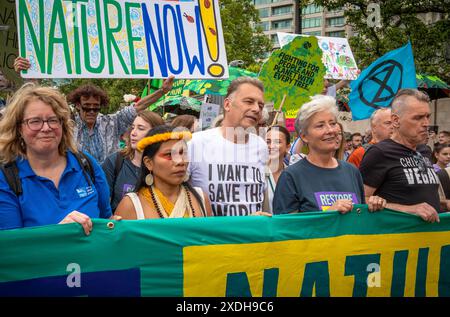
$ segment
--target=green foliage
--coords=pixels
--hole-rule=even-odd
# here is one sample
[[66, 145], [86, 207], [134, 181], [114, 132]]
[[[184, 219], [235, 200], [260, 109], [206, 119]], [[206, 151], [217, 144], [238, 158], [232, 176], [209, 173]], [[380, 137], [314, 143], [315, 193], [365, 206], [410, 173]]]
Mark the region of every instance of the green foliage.
[[245, 65], [254, 64], [256, 60], [264, 58], [264, 54], [271, 51], [272, 45], [269, 38], [264, 35], [260, 27], [254, 28], [251, 26], [260, 22], [258, 12], [255, 8], [252, 0], [220, 0], [220, 12], [228, 61], [239, 60], [245, 61]]
[[246, 69], [247, 70], [254, 73], [259, 74], [259, 73], [261, 69], [262, 65], [257, 63], [253, 63], [253, 64], [247, 66]]
[[[353, 31], [359, 34], [349, 39], [351, 47], [360, 69], [365, 68], [378, 58], [387, 52], [402, 46], [410, 40], [412, 44], [417, 73], [426, 73], [436, 75], [450, 83], [450, 63], [447, 61], [450, 47], [450, 21], [448, 17], [450, 10], [450, 2], [446, 0], [429, 0], [425, 1], [409, 0], [353, 0], [349, 1], [339, 0], [314, 0], [314, 3], [332, 9], [336, 9], [345, 6], [345, 15], [347, 19], [347, 23], [353, 27]], [[375, 3], [380, 5], [381, 27], [374, 28], [368, 25], [367, 20], [371, 13], [368, 9], [369, 3]], [[420, 15], [429, 12], [444, 14], [441, 20], [433, 24], [427, 25], [420, 19]]]
[[227, 94], [227, 90], [232, 81], [237, 78], [243, 76], [253, 77], [257, 77], [257, 73], [250, 72], [244, 69], [230, 66], [229, 69], [229, 75], [228, 79], [220, 80], [215, 79], [195, 80], [191, 80], [184, 88], [199, 94], [204, 94], [219, 95], [225, 96]]

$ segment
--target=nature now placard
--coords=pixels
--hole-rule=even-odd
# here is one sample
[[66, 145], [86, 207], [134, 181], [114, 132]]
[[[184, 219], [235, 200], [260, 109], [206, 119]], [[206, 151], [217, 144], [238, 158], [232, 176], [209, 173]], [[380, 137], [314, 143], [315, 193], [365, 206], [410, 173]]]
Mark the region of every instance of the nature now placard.
[[162, 78], [172, 75], [181, 78], [228, 78], [227, 62], [218, 4], [218, 0], [154, 0], [150, 1], [140, 0], [16, 0], [20, 55], [30, 60], [31, 68], [22, 74], [25, 78]]

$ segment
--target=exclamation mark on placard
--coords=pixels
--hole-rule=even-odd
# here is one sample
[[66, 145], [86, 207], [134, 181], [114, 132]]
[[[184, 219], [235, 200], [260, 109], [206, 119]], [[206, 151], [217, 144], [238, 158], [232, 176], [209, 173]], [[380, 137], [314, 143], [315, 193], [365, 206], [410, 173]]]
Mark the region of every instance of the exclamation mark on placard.
[[[199, 0], [199, 5], [201, 18], [203, 29], [210, 58], [215, 62], [217, 62], [219, 58], [219, 44], [217, 26], [215, 15], [215, 9], [214, 0]], [[222, 76], [224, 73], [224, 68], [221, 64], [217, 63], [212, 63], [208, 68], [208, 72], [211, 76], [218, 77]]]

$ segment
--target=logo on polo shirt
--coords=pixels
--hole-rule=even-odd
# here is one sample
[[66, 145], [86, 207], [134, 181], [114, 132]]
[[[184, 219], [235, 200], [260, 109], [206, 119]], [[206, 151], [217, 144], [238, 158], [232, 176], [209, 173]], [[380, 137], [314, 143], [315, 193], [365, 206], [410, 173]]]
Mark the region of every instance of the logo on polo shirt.
[[88, 196], [94, 193], [94, 188], [93, 190], [92, 186], [89, 186], [85, 187], [77, 188], [76, 190], [80, 198], [83, 198]]

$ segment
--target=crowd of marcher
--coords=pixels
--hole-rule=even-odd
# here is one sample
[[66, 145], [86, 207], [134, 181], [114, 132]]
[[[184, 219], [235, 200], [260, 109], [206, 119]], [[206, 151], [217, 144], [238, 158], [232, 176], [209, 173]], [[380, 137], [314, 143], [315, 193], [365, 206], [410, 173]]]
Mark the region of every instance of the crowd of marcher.
[[[439, 213], [450, 211], [450, 131], [441, 131], [435, 136], [430, 131], [430, 101], [426, 93], [413, 89], [399, 90], [390, 107], [376, 110], [370, 119], [370, 133], [363, 135], [359, 133], [348, 134], [338, 119], [338, 107], [327, 82], [322, 95], [312, 96], [310, 101], [302, 105], [295, 120], [295, 137], [282, 125], [272, 125], [265, 114], [264, 85], [256, 78], [240, 77], [231, 82], [223, 103], [223, 112], [212, 127], [201, 131], [197, 117], [186, 115], [178, 116], [169, 123], [156, 113], [145, 109], [171, 90], [174, 77], [164, 80], [162, 88], [112, 114], [104, 115], [99, 112], [108, 102], [108, 95], [100, 88], [92, 85], [80, 86], [66, 97], [55, 89], [27, 83], [17, 91], [7, 105], [0, 123], [0, 230], [72, 222], [80, 223], [87, 235], [92, 231], [92, 218], [133, 219], [266, 215], [315, 211], [337, 211], [343, 214], [350, 212], [355, 204], [367, 204], [370, 211], [378, 211], [387, 208], [416, 215], [428, 222], [439, 222]], [[15, 65], [18, 71], [29, 67], [27, 60], [18, 58]], [[125, 135], [125, 146], [120, 150], [118, 141]], [[76, 114], [72, 115], [69, 103], [76, 108]]]

